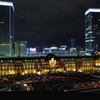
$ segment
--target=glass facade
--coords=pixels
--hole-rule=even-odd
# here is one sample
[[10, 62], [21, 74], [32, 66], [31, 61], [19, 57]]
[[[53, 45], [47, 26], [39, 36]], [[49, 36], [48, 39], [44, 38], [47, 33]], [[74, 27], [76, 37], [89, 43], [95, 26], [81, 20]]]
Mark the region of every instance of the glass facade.
[[16, 55], [17, 57], [20, 56], [26, 56], [26, 52], [27, 50], [26, 49], [27, 45], [27, 41], [18, 41], [14, 42], [14, 52], [13, 52], [15, 57]]
[[100, 50], [100, 9], [95, 9], [91, 8], [93, 9], [88, 9], [85, 13], [85, 49], [86, 51], [91, 53], [96, 51]]
[[[0, 18], [0, 56], [12, 56], [12, 50], [13, 46], [12, 48], [12, 42], [14, 38], [14, 16], [13, 18], [14, 14], [13, 3], [12, 2], [8, 2], [0, 1], [0, 13], [1, 11]], [[7, 49], [2, 49], [5, 48]], [[6, 45], [7, 44], [9, 45]]]

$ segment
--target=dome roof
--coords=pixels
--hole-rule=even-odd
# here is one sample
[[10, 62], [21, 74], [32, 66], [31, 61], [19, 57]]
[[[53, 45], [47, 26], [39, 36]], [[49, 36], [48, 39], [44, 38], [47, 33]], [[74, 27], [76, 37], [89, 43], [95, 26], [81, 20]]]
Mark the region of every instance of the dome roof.
[[48, 53], [46, 57], [44, 58], [48, 59], [55, 58], [57, 57], [52, 53]]

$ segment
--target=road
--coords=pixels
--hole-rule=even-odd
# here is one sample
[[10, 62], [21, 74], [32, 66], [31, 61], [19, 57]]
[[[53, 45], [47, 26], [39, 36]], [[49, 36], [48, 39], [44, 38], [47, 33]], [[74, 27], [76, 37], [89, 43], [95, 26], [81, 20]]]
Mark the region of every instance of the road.
[[[34, 81], [24, 81], [9, 83], [8, 81], [7, 85], [9, 86], [9, 90], [7, 91], [59, 91], [57, 90], [62, 91], [67, 90], [71, 91], [72, 87], [68, 85], [72, 84], [76, 83], [75, 84], [83, 82], [83, 83], [85, 82], [89, 82], [87, 81], [91, 82], [94, 81], [99, 80], [98, 78], [94, 78], [93, 76], [85, 74], [86, 75], [82, 74], [82, 75], [80, 74], [78, 75], [70, 76], [70, 75], [64, 78], [62, 77], [56, 77], [58, 78], [53, 77], [50, 79], [46, 78], [48, 79], [44, 81], [45, 80], [39, 80], [38, 82]], [[80, 89], [73, 89], [73, 91], [80, 91]], [[17, 85], [20, 84], [19, 86]]]
[[94, 87], [90, 88], [86, 88], [74, 89], [66, 90], [66, 92], [73, 92], [84, 93], [96, 91], [100, 91], [100, 87]]
[[40, 82], [35, 82], [31, 83], [34, 90], [35, 91], [50, 91], [50, 90], [46, 83], [42, 81]]

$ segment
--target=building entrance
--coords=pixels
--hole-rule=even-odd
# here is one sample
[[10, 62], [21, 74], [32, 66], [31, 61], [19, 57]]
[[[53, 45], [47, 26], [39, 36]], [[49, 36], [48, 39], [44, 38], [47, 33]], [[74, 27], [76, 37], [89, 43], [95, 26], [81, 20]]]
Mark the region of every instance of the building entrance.
[[18, 76], [22, 75], [22, 62], [20, 61], [16, 61], [15, 66], [15, 72], [17, 75]]

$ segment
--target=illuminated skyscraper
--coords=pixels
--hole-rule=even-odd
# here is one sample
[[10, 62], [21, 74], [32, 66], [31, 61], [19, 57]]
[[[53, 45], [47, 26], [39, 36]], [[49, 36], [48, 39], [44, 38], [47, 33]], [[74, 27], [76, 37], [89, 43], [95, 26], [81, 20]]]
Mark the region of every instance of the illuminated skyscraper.
[[93, 8], [89, 8], [85, 13], [85, 48], [86, 52], [90, 52], [91, 53], [100, 49], [100, 9]]
[[13, 18], [14, 14], [14, 7], [12, 2], [10, 2], [0, 1], [0, 56], [12, 56], [12, 51], [13, 49], [12, 44], [14, 37], [14, 16]]

